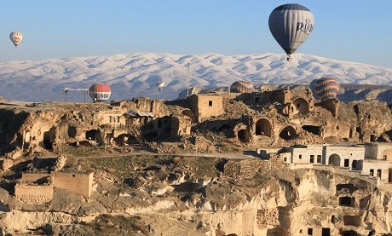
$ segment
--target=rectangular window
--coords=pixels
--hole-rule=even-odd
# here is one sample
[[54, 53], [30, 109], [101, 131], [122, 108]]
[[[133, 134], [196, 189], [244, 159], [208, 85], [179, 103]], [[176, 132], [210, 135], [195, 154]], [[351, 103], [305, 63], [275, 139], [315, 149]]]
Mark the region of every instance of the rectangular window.
[[358, 163], [358, 161], [357, 160], [353, 160], [352, 165], [352, 169], [357, 169]]
[[314, 155], [310, 155], [310, 163], [314, 163]]
[[317, 155], [317, 163], [321, 163], [321, 158], [322, 156], [321, 155]]
[[374, 169], [370, 169], [370, 176], [373, 176], [374, 174]]
[[344, 159], [344, 167], [349, 167], [349, 161], [351, 160], [347, 159]]
[[209, 106], [212, 106], [212, 100], [209, 101]]
[[308, 228], [308, 235], [313, 235], [313, 229], [312, 228]]
[[299, 158], [300, 159], [302, 159], [302, 155], [300, 153]]
[[382, 171], [383, 170], [379, 169], [377, 171], [377, 178], [378, 176], [381, 180], [381, 175]]

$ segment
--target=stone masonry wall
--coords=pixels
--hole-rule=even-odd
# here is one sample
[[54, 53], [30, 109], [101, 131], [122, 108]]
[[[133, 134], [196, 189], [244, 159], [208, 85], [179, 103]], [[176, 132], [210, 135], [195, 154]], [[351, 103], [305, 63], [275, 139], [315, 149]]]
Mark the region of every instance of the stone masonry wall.
[[229, 161], [225, 164], [224, 169], [224, 174], [231, 177], [236, 178], [252, 178], [255, 174], [257, 172], [262, 169], [284, 169], [286, 168], [286, 164], [275, 156], [274, 156], [267, 160], [253, 160], [247, 159], [249, 160], [233, 161]]
[[56, 172], [53, 176], [54, 176], [54, 186], [55, 188], [59, 188], [67, 190], [75, 194], [79, 194], [83, 196], [87, 199], [89, 199], [91, 195], [93, 180], [93, 173], [86, 174], [64, 173], [60, 172]]
[[26, 183], [33, 183], [44, 178], [49, 178], [50, 176], [49, 174], [45, 173], [23, 173], [22, 175], [21, 182]]
[[36, 203], [38, 204], [52, 201], [54, 192], [53, 189], [53, 185], [49, 185], [45, 186], [41, 185], [23, 185], [25, 184], [19, 184], [15, 185], [15, 197], [26, 203]]

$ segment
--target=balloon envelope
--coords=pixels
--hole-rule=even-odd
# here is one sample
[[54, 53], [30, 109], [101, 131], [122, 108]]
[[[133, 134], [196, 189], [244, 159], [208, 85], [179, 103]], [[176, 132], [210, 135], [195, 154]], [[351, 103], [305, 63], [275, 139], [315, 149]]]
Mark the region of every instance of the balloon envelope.
[[109, 86], [105, 84], [99, 83], [95, 83], [97, 84], [93, 84], [89, 89], [89, 94], [91, 98], [92, 98], [94, 102], [100, 102], [109, 100], [111, 94], [111, 90]]
[[252, 83], [244, 81], [235, 81], [230, 87], [230, 92], [235, 93], [250, 93], [254, 91], [254, 87]]
[[161, 91], [165, 85], [165, 83], [163, 82], [159, 82], [155, 85], [158, 87], [159, 91]]
[[287, 54], [287, 60], [290, 60], [290, 55], [296, 51], [309, 36], [313, 29], [314, 21], [314, 17], [311, 11], [305, 7], [301, 5], [297, 4], [284, 4], [274, 9], [271, 13], [269, 17], [269, 28], [273, 36], [278, 43]]
[[333, 78], [330, 78], [326, 77], [324, 78], [316, 79], [311, 82], [309, 86], [312, 91], [313, 95], [316, 99], [322, 100], [331, 99], [335, 99], [337, 96], [340, 90], [340, 86], [338, 82]]
[[10, 38], [10, 39], [15, 46], [18, 46], [21, 41], [23, 38], [23, 37], [22, 33], [16, 31], [12, 31], [14, 32], [11, 32], [9, 36]]

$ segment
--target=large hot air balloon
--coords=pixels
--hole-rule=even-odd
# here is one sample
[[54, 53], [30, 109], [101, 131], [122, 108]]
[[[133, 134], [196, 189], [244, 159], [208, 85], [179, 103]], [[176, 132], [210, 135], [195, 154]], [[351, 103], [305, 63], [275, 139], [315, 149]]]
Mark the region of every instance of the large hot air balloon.
[[94, 102], [99, 102], [106, 101], [110, 98], [111, 92], [111, 90], [109, 86], [105, 84], [99, 83], [95, 83], [97, 84], [93, 84], [89, 89], [89, 94], [91, 98], [92, 98]]
[[322, 100], [331, 99], [335, 99], [337, 96], [340, 90], [340, 86], [338, 82], [333, 78], [327, 77], [323, 77], [325, 78], [316, 79], [311, 82], [309, 86], [312, 91], [313, 95], [316, 99]]
[[16, 31], [12, 31], [14, 32], [11, 32], [9, 36], [10, 38], [10, 39], [15, 46], [16, 47], [18, 46], [21, 41], [23, 37], [22, 33]]
[[244, 81], [235, 81], [230, 87], [230, 92], [235, 93], [250, 93], [254, 91], [254, 85], [252, 83]]
[[308, 37], [312, 31], [314, 26], [314, 17], [311, 11], [307, 8], [301, 5], [297, 4], [284, 4], [274, 9], [271, 13], [269, 17], [269, 28], [273, 36], [278, 43], [287, 54], [287, 60], [291, 60], [291, 55], [295, 52]]

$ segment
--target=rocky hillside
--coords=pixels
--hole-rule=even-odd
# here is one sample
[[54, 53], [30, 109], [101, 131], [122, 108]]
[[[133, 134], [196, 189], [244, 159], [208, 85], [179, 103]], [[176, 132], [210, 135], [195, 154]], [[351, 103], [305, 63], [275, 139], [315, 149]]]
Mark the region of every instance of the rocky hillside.
[[[265, 161], [259, 159], [235, 160], [208, 157], [152, 156], [135, 155], [130, 156], [103, 158], [68, 158], [63, 171], [94, 171], [95, 184], [92, 198], [88, 202], [82, 197], [59, 190], [55, 190], [55, 199], [49, 204], [26, 204], [11, 196], [8, 189], [2, 190], [0, 195], [4, 210], [0, 224], [3, 232], [18, 236], [18, 232], [43, 233], [49, 235], [234, 235], [296, 235], [311, 228], [315, 232], [320, 229], [335, 235], [354, 227], [356, 232], [366, 236], [371, 232], [370, 228], [380, 234], [386, 235], [391, 231], [390, 224], [385, 220], [391, 217], [389, 211], [381, 210], [391, 208], [390, 197], [377, 188], [374, 181], [365, 179], [357, 174], [348, 174], [343, 171], [339, 172], [327, 167], [290, 170], [280, 161], [276, 159]], [[3, 175], [3, 188], [12, 176], [10, 172]], [[345, 197], [354, 200], [348, 204], [342, 202]], [[9, 207], [14, 210], [8, 212]]]

